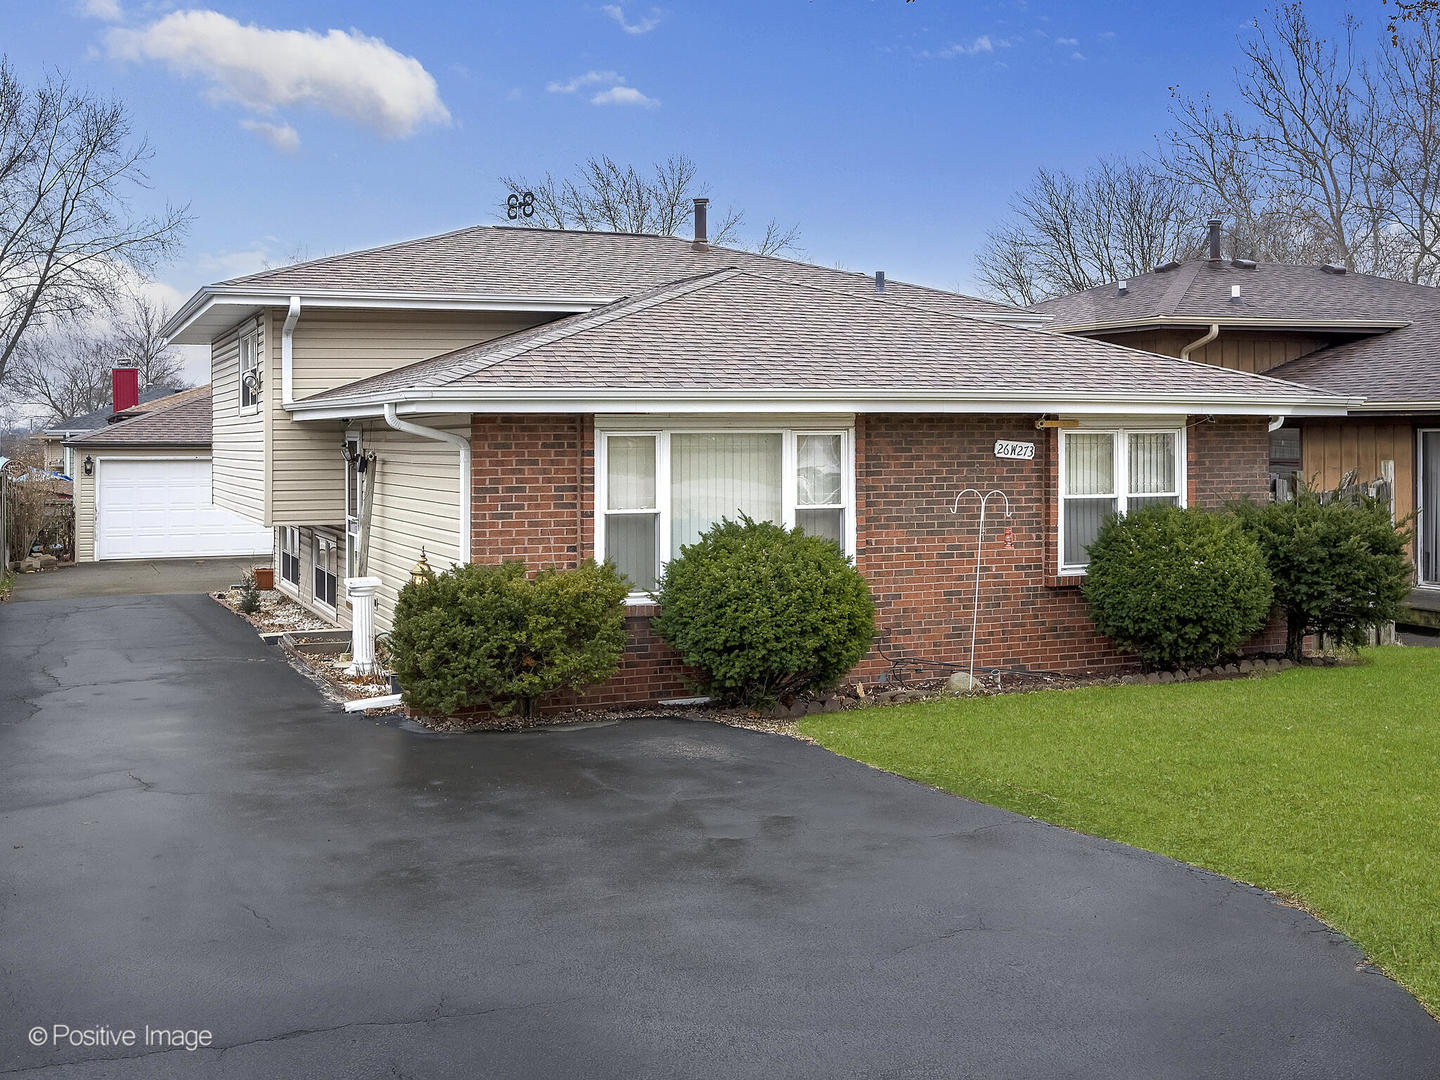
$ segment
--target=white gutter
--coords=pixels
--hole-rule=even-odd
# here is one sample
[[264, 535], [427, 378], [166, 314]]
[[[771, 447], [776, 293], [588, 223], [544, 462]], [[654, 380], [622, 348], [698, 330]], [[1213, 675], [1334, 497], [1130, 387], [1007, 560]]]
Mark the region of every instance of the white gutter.
[[1212, 323], [1206, 334], [1182, 348], [1179, 355], [1179, 359], [1188, 361], [1193, 350], [1200, 348], [1212, 342], [1220, 335], [1220, 323]]
[[384, 406], [384, 420], [390, 428], [422, 438], [449, 443], [459, 449], [460, 476], [459, 481], [460, 515], [458, 543], [459, 564], [469, 565], [471, 553], [471, 496], [472, 480], [471, 473], [472, 453], [469, 439], [459, 434], [428, 427], [413, 422], [400, 419], [394, 402], [386, 402]]
[[292, 295], [289, 299], [289, 306], [283, 326], [281, 339], [282, 387], [282, 405], [287, 408], [293, 404], [293, 332], [301, 312], [301, 300], [299, 295]]

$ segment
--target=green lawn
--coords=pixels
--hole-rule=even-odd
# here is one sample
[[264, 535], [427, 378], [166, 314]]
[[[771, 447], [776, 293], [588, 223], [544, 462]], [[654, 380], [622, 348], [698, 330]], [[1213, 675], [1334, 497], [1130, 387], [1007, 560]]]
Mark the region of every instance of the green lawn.
[[1283, 673], [1210, 683], [1123, 686], [1015, 694], [817, 715], [801, 723], [803, 733], [844, 755], [983, 802], [1168, 855], [1283, 894], [1353, 938], [1373, 960], [1440, 1016], [1440, 649], [1394, 647], [1366, 651], [1361, 666], [1294, 669]]

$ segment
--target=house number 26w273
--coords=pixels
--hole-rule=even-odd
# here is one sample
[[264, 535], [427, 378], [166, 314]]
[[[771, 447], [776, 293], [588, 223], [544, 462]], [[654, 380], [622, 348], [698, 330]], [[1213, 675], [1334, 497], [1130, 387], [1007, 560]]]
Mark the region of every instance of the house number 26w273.
[[994, 457], [1002, 459], [1032, 460], [1035, 455], [1035, 444], [1030, 442], [1021, 442], [1001, 440], [997, 440], [994, 445]]

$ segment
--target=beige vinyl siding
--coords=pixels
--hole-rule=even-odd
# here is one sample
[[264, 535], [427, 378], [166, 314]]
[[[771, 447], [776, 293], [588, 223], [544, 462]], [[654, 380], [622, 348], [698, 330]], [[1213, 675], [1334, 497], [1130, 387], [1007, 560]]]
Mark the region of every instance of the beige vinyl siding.
[[[293, 393], [297, 400], [370, 376], [533, 325], [535, 317], [474, 313], [318, 309], [302, 312], [293, 335]], [[274, 524], [344, 526], [343, 466], [340, 451], [343, 427], [337, 422], [293, 421], [281, 406], [278, 393], [267, 393], [270, 414], [271, 510]], [[269, 361], [277, 374], [266, 386], [279, 388], [279, 338], [285, 312], [272, 308]]]
[[[428, 561], [437, 572], [448, 568], [459, 559], [460, 501], [459, 450], [450, 444], [416, 438], [387, 428], [367, 425], [362, 436], [364, 452], [377, 454], [367, 573], [383, 582], [376, 598], [376, 622], [378, 631], [391, 630], [395, 601], [424, 548]], [[468, 418], [423, 417], [419, 423], [468, 435]]]
[[76, 446], [78, 459], [82, 462], [87, 455], [95, 459], [98, 464], [94, 474], [86, 476], [82, 467], [77, 469], [77, 474], [73, 479], [73, 499], [75, 514], [75, 528], [76, 562], [88, 562], [97, 560], [95, 547], [97, 510], [95, 498], [95, 483], [103, 460], [126, 459], [188, 458], [203, 458], [207, 456], [203, 448], [183, 448], [167, 449], [155, 447], [133, 448], [95, 448], [87, 450]]
[[[239, 336], [258, 321], [248, 318], [212, 342], [212, 495], [214, 504], [261, 524], [268, 524], [268, 493], [266, 483], [266, 416], [263, 408], [242, 413], [239, 406]], [[271, 365], [264, 364], [262, 358], [263, 400], [274, 396]], [[260, 318], [259, 356], [266, 358], [267, 320]]]

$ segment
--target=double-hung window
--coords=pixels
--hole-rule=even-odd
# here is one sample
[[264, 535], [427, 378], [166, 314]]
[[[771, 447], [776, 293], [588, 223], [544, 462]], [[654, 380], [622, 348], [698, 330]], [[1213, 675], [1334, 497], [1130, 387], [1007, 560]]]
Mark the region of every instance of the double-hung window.
[[336, 606], [337, 582], [336, 543], [331, 537], [316, 534], [313, 544], [314, 572], [314, 599], [317, 604], [328, 608], [333, 612]]
[[299, 528], [292, 526], [285, 526], [280, 529], [280, 547], [281, 581], [298, 589], [300, 578], [300, 551]]
[[1107, 518], [1155, 504], [1184, 505], [1184, 439], [1182, 430], [1086, 429], [1062, 432], [1060, 475], [1061, 486], [1060, 572], [1081, 573], [1088, 564], [1087, 550]]
[[849, 553], [853, 551], [853, 482], [849, 431], [780, 429], [766, 430], [683, 430], [601, 432], [598, 480], [597, 551], [630, 580], [634, 596], [652, 591], [662, 566], [722, 518], [771, 521], [831, 539]]
[[253, 411], [258, 408], [259, 398], [257, 382], [259, 375], [258, 330], [253, 329], [241, 334], [238, 340], [239, 396], [239, 407], [241, 411]]

